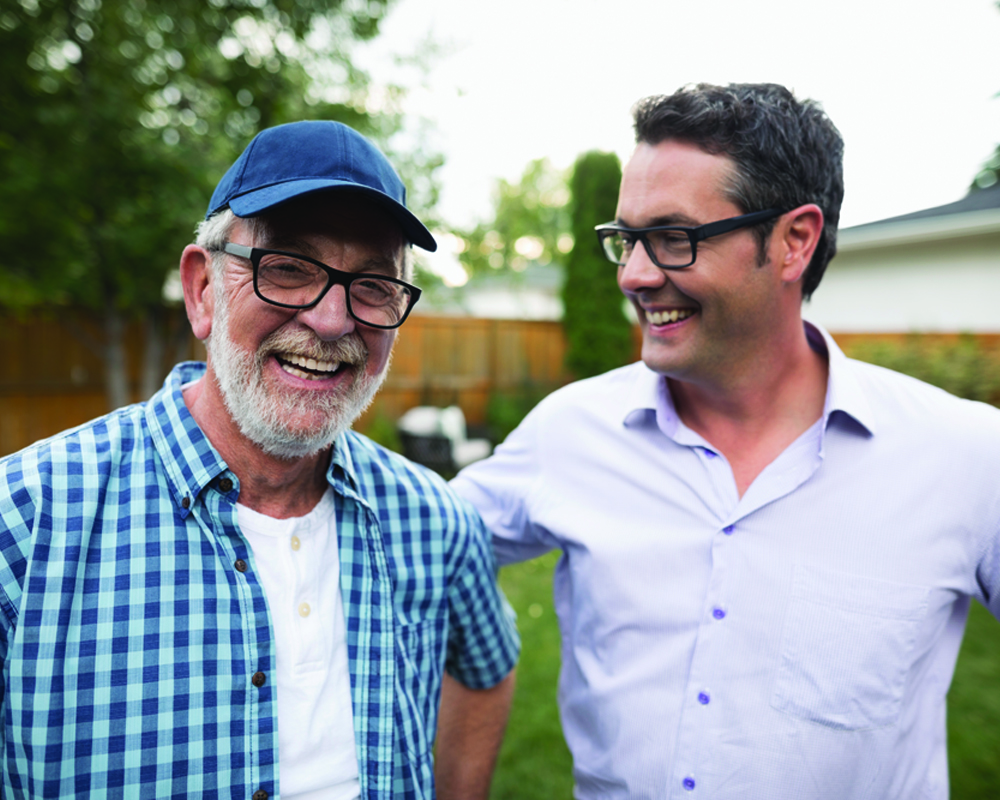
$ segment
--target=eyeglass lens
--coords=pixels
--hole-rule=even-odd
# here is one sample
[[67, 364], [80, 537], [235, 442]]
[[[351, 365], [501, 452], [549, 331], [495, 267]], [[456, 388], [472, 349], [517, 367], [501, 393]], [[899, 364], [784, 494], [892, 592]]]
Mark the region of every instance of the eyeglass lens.
[[[644, 233], [642, 236], [648, 244], [655, 262], [664, 267], [680, 267], [690, 265], [694, 260], [691, 241], [686, 232], [665, 230]], [[639, 235], [631, 233], [614, 232], [603, 237], [603, 245], [608, 258], [620, 264], [624, 264], [631, 254]]]
[[[318, 266], [309, 262], [277, 254], [266, 254], [261, 257], [257, 272], [257, 289], [265, 299], [284, 305], [306, 307], [315, 303], [330, 282], [330, 275]], [[360, 321], [381, 326], [394, 326], [404, 317], [411, 302], [411, 296], [406, 286], [376, 277], [367, 275], [353, 279], [349, 286], [349, 307], [352, 314]]]

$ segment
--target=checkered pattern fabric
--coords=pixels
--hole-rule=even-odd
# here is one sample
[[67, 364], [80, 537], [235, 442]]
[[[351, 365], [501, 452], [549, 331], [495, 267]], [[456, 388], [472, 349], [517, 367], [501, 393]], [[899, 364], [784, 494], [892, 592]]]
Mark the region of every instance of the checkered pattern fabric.
[[[0, 625], [3, 797], [137, 797], [198, 796], [244, 798], [280, 797], [273, 640], [267, 606], [251, 552], [237, 526], [238, 476], [227, 467], [186, 410], [180, 387], [203, 374], [204, 364], [180, 364], [150, 403], [125, 408], [0, 461]], [[362, 798], [432, 798], [431, 754], [443, 668], [469, 687], [493, 686], [514, 667], [519, 645], [509, 608], [496, 587], [492, 552], [477, 516], [435, 476], [351, 432], [338, 439], [327, 479], [334, 488]]]

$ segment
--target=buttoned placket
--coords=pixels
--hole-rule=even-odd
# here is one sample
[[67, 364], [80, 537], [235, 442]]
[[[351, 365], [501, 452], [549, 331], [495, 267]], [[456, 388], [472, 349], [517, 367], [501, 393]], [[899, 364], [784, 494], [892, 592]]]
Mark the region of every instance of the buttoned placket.
[[[234, 577], [230, 582], [240, 609], [239, 621], [242, 628], [246, 663], [251, 667], [246, 679], [247, 762], [246, 785], [256, 787], [253, 796], [264, 798], [273, 793], [277, 780], [276, 763], [262, 763], [261, 753], [277, 748], [276, 736], [262, 732], [275, 729], [276, 711], [274, 704], [273, 683], [267, 680], [274, 667], [273, 640], [258, 640], [258, 631], [271, 631], [262, 586], [254, 573], [252, 552], [237, 525], [234, 489], [239, 485], [228, 471], [212, 485], [197, 493], [200, 501], [189, 504], [189, 512], [217, 550], [224, 568], [232, 572]], [[272, 722], [264, 727], [263, 722], [269, 718]]]
[[[726, 687], [715, 685], [713, 679], [719, 664], [728, 657], [720, 642], [726, 625], [731, 624], [739, 609], [730, 608], [726, 600], [726, 591], [733, 561], [734, 547], [740, 547], [741, 522], [763, 506], [794, 490], [818, 468], [822, 458], [822, 435], [826, 422], [825, 417], [809, 429], [759, 475], [741, 498], [738, 494], [734, 474], [726, 458], [703, 441], [697, 444], [685, 443], [697, 452], [715, 496], [718, 523], [711, 532], [711, 569], [697, 636], [689, 669], [668, 796], [681, 800], [703, 794], [710, 796], [711, 785], [703, 779], [704, 766], [711, 762], [712, 731], [717, 719], [725, 719]], [[682, 438], [699, 437], [686, 429], [680, 434]], [[802, 460], [801, 449], [809, 450], [813, 458]]]
[[387, 800], [391, 800], [394, 744], [393, 695], [395, 680], [395, 637], [391, 579], [376, 514], [342, 475], [343, 467], [337, 468], [337, 450], [328, 477], [334, 490], [341, 574], [341, 592], [348, 634], [348, 657], [351, 685], [362, 796]]

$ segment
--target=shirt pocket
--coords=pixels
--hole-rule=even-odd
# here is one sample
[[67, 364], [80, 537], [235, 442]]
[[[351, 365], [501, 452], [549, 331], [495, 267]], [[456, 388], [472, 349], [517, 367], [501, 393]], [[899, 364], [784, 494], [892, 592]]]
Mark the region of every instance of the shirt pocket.
[[782, 637], [781, 654], [771, 701], [772, 707], [793, 716], [839, 730], [871, 729], [894, 724], [898, 718], [921, 622], [926, 617], [929, 595], [928, 588], [872, 579], [814, 567], [796, 566]]

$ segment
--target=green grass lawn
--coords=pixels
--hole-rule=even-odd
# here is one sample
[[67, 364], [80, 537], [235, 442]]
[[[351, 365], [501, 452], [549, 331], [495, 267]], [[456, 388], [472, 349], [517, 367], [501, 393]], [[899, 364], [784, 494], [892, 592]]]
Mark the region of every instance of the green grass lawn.
[[[517, 613], [524, 651], [518, 669], [516, 694], [491, 793], [491, 800], [570, 800], [572, 796], [571, 760], [562, 737], [556, 706], [556, 685], [559, 667], [559, 633], [552, 601], [551, 575], [558, 556], [552, 552], [542, 558], [502, 569], [500, 583]], [[1000, 626], [981, 605], [974, 603], [949, 698], [948, 724], [952, 800], [997, 800], [1000, 796]]]

